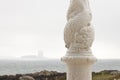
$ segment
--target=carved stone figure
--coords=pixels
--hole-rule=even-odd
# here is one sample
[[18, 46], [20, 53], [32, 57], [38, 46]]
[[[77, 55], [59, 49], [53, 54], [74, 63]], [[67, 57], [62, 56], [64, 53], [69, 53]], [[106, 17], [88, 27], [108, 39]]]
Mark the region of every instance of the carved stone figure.
[[94, 39], [94, 30], [91, 24], [92, 15], [91, 14], [91, 9], [90, 11], [88, 0], [71, 0], [69, 10], [68, 8], [67, 21], [68, 21], [65, 27], [64, 32], [64, 40], [66, 45], [65, 45], [68, 49], [68, 51], [74, 53], [78, 52], [89, 51]]

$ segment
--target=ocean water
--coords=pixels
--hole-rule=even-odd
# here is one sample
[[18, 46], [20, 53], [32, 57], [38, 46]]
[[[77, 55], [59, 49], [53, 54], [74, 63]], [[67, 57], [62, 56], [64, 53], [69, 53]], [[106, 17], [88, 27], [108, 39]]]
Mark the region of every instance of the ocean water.
[[[6, 75], [13, 74], [22, 74], [27, 73], [38, 72], [43, 70], [56, 71], [61, 72], [65, 72], [66, 70], [65, 64], [59, 60], [0, 60], [0, 75], [3, 75], [8, 74]], [[98, 60], [97, 62], [93, 67], [93, 71], [97, 72], [103, 70], [120, 70], [120, 60], [114, 60], [111, 59], [107, 60]]]

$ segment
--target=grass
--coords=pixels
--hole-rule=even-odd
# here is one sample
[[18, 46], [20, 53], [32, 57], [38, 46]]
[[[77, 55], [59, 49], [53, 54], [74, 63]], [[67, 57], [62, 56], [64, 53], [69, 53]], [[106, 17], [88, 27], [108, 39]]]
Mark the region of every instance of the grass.
[[109, 80], [120, 79], [120, 74], [105, 74], [99, 73], [101, 74], [93, 74], [92, 80]]

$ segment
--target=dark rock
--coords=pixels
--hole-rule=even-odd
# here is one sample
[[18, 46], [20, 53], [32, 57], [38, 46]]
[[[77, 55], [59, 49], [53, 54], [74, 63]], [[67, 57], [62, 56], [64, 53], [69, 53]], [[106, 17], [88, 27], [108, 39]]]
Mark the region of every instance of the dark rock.
[[6, 75], [0, 76], [0, 80], [65, 80], [66, 78], [66, 73], [59, 73], [55, 71], [49, 71], [45, 70], [43, 71], [34, 73], [24, 74], [8, 75]]

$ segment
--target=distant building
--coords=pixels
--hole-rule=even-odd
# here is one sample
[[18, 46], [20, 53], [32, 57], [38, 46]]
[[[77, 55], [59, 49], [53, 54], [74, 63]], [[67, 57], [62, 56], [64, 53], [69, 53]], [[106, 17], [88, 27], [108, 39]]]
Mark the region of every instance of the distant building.
[[43, 57], [44, 55], [43, 56], [43, 51], [38, 51], [38, 57]]
[[29, 55], [23, 56], [20, 58], [25, 59], [41, 59], [39, 60], [43, 59], [47, 59], [43, 56], [43, 52], [42, 51], [38, 51], [38, 55]]

